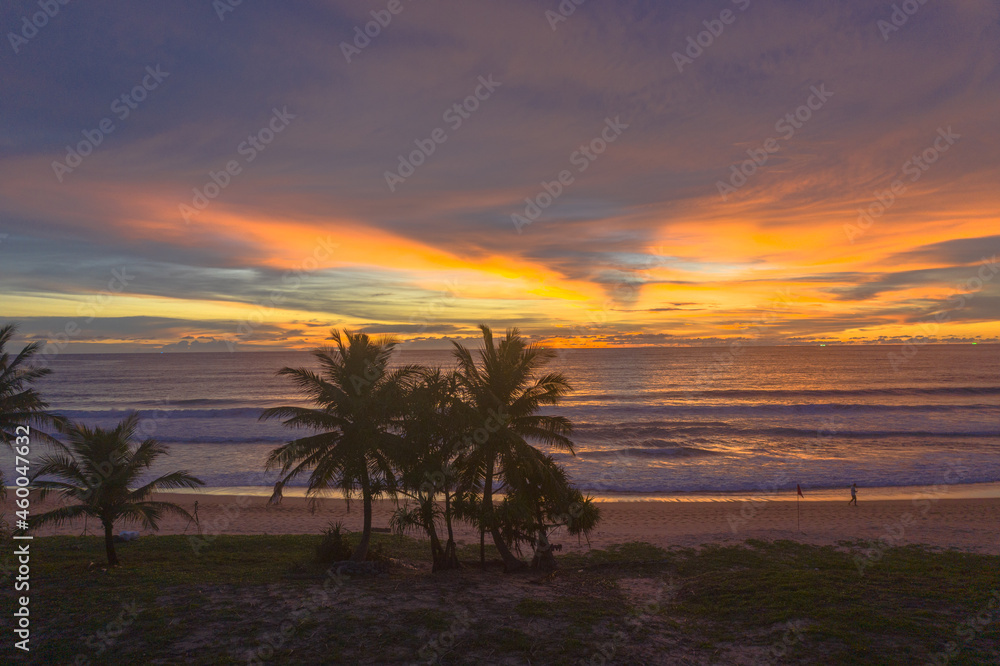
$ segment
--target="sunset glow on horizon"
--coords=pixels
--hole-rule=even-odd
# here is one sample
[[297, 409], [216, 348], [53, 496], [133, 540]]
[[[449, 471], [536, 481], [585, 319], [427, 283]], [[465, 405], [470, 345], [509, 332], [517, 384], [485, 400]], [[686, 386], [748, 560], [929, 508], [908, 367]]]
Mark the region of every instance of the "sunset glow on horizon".
[[[386, 3], [241, 4], [221, 18], [207, 1], [112, 15], [68, 4], [38, 35], [4, 54], [0, 175], [0, 256], [4, 319], [20, 322], [20, 341], [64, 339], [66, 352], [306, 349], [325, 343], [333, 327], [392, 334], [419, 348], [478, 338], [477, 324], [520, 328], [532, 339], [556, 346], [702, 345], [747, 339], [766, 344], [1000, 341], [1000, 187], [1000, 6], [985, 0], [927, 3], [896, 31], [884, 33], [892, 4], [853, 2], [584, 3], [562, 21], [545, 14], [558, 3], [519, 0], [505, 4], [409, 2], [361, 48], [354, 32]], [[688, 47], [724, 9], [733, 17], [706, 47]], [[1, 24], [15, 27], [33, 3], [12, 3]]]

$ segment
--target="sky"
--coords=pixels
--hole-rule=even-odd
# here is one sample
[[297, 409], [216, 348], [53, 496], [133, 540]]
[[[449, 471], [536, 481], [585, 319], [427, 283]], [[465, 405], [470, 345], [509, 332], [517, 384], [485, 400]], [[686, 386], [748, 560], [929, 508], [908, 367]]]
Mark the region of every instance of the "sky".
[[990, 0], [881, 2], [808, 0], [619, 1], [537, 0], [213, 1], [5, 2], [0, 21], [0, 322], [18, 322], [20, 341], [46, 340], [51, 352], [307, 349], [323, 344], [333, 327], [392, 334], [419, 348], [475, 337], [478, 323], [521, 331], [553, 346], [705, 345], [740, 340], [771, 344], [997, 341], [1000, 315], [1000, 158], [1000, 3]]

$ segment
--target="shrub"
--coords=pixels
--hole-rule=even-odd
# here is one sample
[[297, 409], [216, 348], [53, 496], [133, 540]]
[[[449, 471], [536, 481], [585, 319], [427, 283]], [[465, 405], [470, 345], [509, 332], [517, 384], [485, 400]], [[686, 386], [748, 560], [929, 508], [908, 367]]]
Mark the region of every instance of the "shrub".
[[353, 550], [346, 537], [346, 533], [341, 522], [331, 524], [324, 533], [322, 539], [316, 549], [315, 560], [316, 564], [328, 564], [349, 560]]

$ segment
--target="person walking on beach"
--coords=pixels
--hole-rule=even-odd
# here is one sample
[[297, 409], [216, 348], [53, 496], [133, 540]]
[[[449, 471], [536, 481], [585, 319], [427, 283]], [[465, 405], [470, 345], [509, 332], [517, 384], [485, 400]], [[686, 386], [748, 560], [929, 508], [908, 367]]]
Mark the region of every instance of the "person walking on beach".
[[853, 503], [857, 507], [857, 487], [856, 483], [852, 483], [851, 489], [851, 500], [849, 501], [849, 505]]
[[274, 487], [273, 493], [268, 502], [268, 505], [280, 505], [282, 498], [283, 482], [279, 480]]

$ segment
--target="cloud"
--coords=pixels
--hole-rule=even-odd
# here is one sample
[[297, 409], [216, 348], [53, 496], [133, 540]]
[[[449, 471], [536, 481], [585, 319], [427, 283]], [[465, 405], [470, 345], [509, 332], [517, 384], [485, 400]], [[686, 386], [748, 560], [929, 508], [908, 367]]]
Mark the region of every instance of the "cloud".
[[[978, 0], [926, 5], [887, 41], [875, 26], [892, 8], [860, 1], [783, 0], [753, 4], [681, 72], [672, 57], [718, 13], [693, 0], [669, 4], [630, 0], [584, 4], [553, 32], [539, 3], [522, 0], [478, 6], [427, 0], [409, 5], [349, 64], [338, 47], [369, 14], [350, 1], [302, 1], [294, 7], [243, 4], [220, 23], [210, 3], [174, 7], [138, 0], [126, 14], [104, 5], [70, 6], [17, 56], [0, 60], [1, 79], [19, 94], [0, 97], [0, 235], [0, 284], [8, 316], [23, 319], [30, 335], [41, 335], [99, 299], [114, 296], [81, 337], [110, 344], [176, 344], [178, 335], [232, 337], [242, 321], [262, 319], [247, 344], [312, 346], [333, 326], [376, 328], [427, 343], [422, 334], [467, 335], [479, 321], [521, 326], [534, 335], [589, 335], [597, 319], [611, 340], [726, 339], [735, 323], [751, 321], [779, 289], [796, 294], [779, 332], [787, 336], [896, 336], [968, 276], [967, 269], [1000, 249], [996, 234], [1000, 28], [996, 3]], [[853, 244], [842, 230], [904, 174], [904, 165], [932, 145], [939, 127], [952, 127], [962, 138], [907, 187]], [[821, 84], [834, 94], [723, 202], [717, 190]], [[948, 323], [956, 339], [978, 335], [997, 310], [988, 289]], [[52, 168], [107, 116], [115, 128], [60, 183]], [[393, 193], [384, 177], [440, 128], [448, 136]], [[567, 170], [573, 179], [519, 235], [510, 220]], [[157, 64], [170, 75], [122, 119], [111, 108]], [[501, 85], [456, 127], [444, 114], [475, 91], [480, 76], [492, 76]], [[266, 128], [276, 107], [296, 117], [250, 160], [246, 142]], [[618, 118], [629, 127], [582, 169], [578, 157], [598, 140], [608, 118]], [[227, 183], [187, 224], [178, 208], [221, 178]], [[327, 260], [309, 268], [321, 237], [338, 244]], [[135, 276], [120, 292], [108, 286], [123, 267]], [[4, 13], [10, 26], [33, 4], [16, 3]], [[221, 176], [234, 160], [240, 173]]]
[[924, 261], [962, 265], [985, 262], [990, 263], [1000, 252], [1000, 235], [993, 235], [976, 238], [961, 238], [944, 241], [919, 247], [898, 254], [895, 258], [906, 261]]

